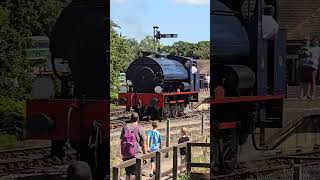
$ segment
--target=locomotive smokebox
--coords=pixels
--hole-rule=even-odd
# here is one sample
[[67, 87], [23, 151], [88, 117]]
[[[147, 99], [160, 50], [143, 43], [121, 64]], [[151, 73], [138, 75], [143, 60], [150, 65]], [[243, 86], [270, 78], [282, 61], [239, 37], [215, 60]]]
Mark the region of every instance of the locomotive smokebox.
[[165, 56], [161, 55], [157, 55], [156, 57], [148, 56], [144, 56], [139, 58], [131, 63], [127, 69], [126, 78], [132, 82], [133, 86], [133, 91], [136, 93], [156, 93], [161, 86], [162, 92], [172, 92], [179, 88], [185, 89], [189, 89], [190, 84], [189, 83], [189, 78], [188, 71], [184, 64], [172, 59], [170, 59]]

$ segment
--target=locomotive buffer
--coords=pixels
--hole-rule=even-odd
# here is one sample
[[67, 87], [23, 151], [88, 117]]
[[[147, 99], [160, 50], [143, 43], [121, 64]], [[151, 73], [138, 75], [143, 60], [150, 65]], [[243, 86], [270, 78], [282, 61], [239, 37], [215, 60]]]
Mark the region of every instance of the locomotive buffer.
[[153, 40], [154, 44], [154, 53], [157, 53], [157, 44], [160, 44], [160, 39], [163, 38], [177, 38], [178, 36], [178, 34], [161, 34], [161, 32], [157, 30], [160, 28], [157, 26], [155, 26], [153, 27], [154, 31], [154, 36]]

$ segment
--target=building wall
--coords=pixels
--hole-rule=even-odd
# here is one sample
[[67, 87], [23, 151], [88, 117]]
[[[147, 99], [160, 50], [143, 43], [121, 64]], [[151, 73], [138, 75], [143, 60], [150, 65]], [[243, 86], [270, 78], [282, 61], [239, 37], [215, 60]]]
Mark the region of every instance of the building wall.
[[278, 0], [279, 6], [279, 22], [281, 28], [287, 29], [288, 33], [288, 40], [302, 40], [305, 36], [320, 32], [320, 0]]

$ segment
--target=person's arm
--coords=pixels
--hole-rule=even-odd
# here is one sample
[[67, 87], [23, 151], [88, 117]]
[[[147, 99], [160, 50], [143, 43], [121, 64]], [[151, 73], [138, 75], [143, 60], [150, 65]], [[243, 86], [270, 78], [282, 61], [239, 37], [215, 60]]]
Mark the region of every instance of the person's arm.
[[124, 134], [124, 130], [123, 127], [120, 135], [120, 138], [118, 144], [119, 146], [117, 147], [121, 147], [119, 149], [120, 155], [122, 155], [121, 150], [122, 139]]
[[140, 138], [141, 140], [140, 145], [142, 148], [143, 153], [146, 154], [147, 154], [147, 145], [145, 132], [143, 128], [141, 128], [140, 133]]
[[160, 145], [159, 147], [161, 150], [162, 146], [162, 135], [160, 134], [159, 141]]
[[147, 133], [146, 138], [146, 139], [147, 152], [151, 151], [150, 150], [149, 147], [150, 149], [150, 140], [149, 142], [150, 136], [149, 138], [149, 133]]

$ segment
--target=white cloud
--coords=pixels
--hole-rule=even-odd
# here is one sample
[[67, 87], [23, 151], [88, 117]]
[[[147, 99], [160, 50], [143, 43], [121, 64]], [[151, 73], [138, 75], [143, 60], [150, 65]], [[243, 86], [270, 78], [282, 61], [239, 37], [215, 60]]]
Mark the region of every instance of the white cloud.
[[112, 0], [111, 3], [113, 2], [118, 4], [122, 4], [127, 2], [129, 0]]
[[210, 1], [208, 0], [174, 0], [178, 3], [182, 4], [186, 4], [201, 5], [205, 5], [209, 4]]

